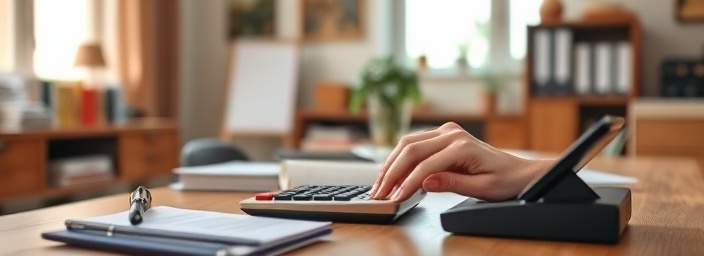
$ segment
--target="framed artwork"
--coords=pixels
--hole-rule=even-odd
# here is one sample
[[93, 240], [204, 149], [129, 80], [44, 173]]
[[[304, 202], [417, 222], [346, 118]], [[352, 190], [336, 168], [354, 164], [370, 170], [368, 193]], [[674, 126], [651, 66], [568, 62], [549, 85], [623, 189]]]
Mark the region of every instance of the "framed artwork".
[[704, 0], [674, 0], [676, 4], [675, 9], [675, 15], [678, 21], [683, 22], [704, 22]]
[[231, 38], [242, 37], [273, 37], [275, 31], [274, 23], [275, 25], [275, 0], [226, 0], [228, 36]]
[[310, 41], [351, 40], [362, 39], [364, 35], [365, 4], [365, 0], [301, 0], [302, 39]]

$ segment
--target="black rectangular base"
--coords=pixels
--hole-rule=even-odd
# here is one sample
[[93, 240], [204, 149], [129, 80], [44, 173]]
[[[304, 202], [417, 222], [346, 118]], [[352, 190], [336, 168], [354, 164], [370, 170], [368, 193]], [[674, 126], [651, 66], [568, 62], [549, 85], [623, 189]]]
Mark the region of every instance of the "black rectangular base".
[[463, 235], [492, 236], [498, 237], [554, 240], [601, 243], [617, 243], [631, 217], [631, 194], [628, 188], [603, 187], [593, 189], [601, 197], [594, 202], [584, 203], [527, 203], [519, 200], [493, 203], [482, 203], [470, 198], [441, 214], [441, 222], [444, 230], [453, 233]]

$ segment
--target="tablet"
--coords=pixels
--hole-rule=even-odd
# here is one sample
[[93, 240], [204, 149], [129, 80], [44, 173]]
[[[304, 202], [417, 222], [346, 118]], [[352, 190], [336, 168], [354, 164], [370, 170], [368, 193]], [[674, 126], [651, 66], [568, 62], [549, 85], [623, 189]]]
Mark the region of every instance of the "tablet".
[[594, 124], [585, 132], [565, 151], [560, 159], [546, 172], [541, 176], [536, 177], [519, 195], [518, 198], [527, 202], [535, 202], [541, 198], [571, 172], [578, 172], [583, 167], [595, 156], [624, 128], [625, 120], [620, 117], [610, 116], [606, 115]]

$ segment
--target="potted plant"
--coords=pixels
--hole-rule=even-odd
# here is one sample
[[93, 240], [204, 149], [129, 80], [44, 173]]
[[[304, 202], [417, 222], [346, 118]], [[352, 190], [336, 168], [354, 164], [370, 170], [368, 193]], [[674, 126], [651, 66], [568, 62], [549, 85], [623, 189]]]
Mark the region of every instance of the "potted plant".
[[490, 72], [485, 72], [479, 76], [487, 90], [487, 114], [495, 114], [497, 97], [505, 85], [506, 81], [505, 80], [506, 75], [498, 73]]
[[468, 68], [468, 59], [467, 59], [469, 48], [469, 44], [467, 43], [463, 43], [458, 46], [458, 50], [459, 55], [456, 61], [460, 73], [466, 73]]
[[409, 129], [413, 103], [421, 100], [421, 95], [418, 85], [418, 78], [415, 72], [396, 63], [392, 57], [383, 57], [374, 59], [367, 63], [361, 72], [358, 85], [352, 91], [349, 108], [352, 113], [358, 113], [366, 101], [368, 113], [369, 124], [372, 140], [375, 146], [391, 148], [395, 146], [402, 135]]

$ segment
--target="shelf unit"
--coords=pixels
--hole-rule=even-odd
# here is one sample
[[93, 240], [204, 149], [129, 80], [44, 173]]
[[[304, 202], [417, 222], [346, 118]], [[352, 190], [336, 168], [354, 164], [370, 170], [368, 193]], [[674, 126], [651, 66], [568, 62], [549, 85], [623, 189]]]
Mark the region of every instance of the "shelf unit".
[[[412, 118], [412, 125], [422, 124], [427, 125], [438, 126], [448, 122], [456, 122], [475, 136], [484, 141], [496, 147], [516, 149], [526, 149], [528, 145], [528, 133], [526, 127], [526, 121], [523, 115], [496, 115], [490, 114], [486, 115], [476, 114], [448, 113], [441, 113], [425, 111], [414, 111]], [[291, 139], [291, 144], [293, 148], [300, 148], [307, 126], [314, 124], [359, 126], [366, 130], [367, 114], [363, 112], [355, 115], [345, 110], [340, 110], [332, 109], [328, 110], [322, 109], [302, 109], [297, 111], [294, 129]]]
[[[640, 87], [640, 75], [641, 29], [639, 23], [636, 19], [598, 22], [600, 21], [570, 22], [555, 24], [532, 26], [528, 26], [527, 55], [527, 74], [524, 81], [526, 89], [529, 136], [529, 143], [532, 150], [548, 152], [562, 152], [594, 121], [605, 114], [626, 116], [627, 112], [627, 105], [639, 95]], [[631, 48], [631, 58], [630, 91], [626, 94], [600, 94], [592, 93], [579, 95], [572, 90], [551, 95], [538, 94], [533, 89], [534, 85], [534, 35], [537, 30], [546, 28], [550, 29], [565, 28], [572, 32], [571, 44], [582, 42], [592, 43], [603, 41], [611, 42], [618, 41], [625, 41], [629, 43]], [[571, 74], [575, 74], [575, 54], [573, 48], [570, 53], [572, 56], [569, 69]], [[575, 75], [571, 75], [568, 84], [572, 87], [575, 83]], [[594, 88], [594, 84], [592, 79], [590, 86]], [[615, 83], [609, 85], [615, 88]]]
[[[180, 145], [177, 126], [174, 121], [161, 119], [144, 119], [133, 121], [123, 125], [109, 125], [93, 127], [80, 127], [25, 130], [0, 130], [0, 202], [10, 199], [32, 196], [58, 196], [74, 192], [100, 188], [113, 184], [146, 181], [147, 179], [170, 175], [172, 170], [178, 163], [178, 154]], [[66, 187], [53, 187], [48, 180], [48, 168], [50, 161], [61, 158], [86, 155], [95, 153], [108, 155], [112, 161], [115, 174], [114, 180]]]

